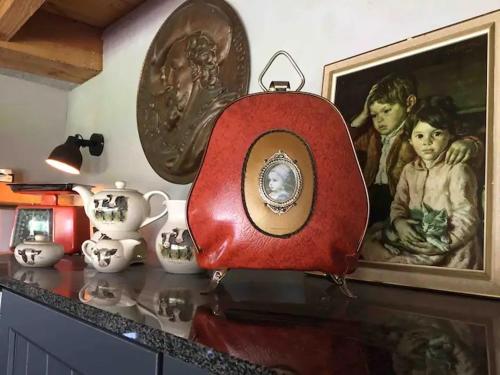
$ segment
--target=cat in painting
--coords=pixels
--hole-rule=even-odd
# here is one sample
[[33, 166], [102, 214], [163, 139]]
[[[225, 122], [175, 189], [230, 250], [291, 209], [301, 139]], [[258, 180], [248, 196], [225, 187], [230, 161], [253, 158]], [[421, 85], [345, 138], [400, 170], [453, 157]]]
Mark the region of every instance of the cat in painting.
[[[448, 217], [445, 210], [435, 210], [424, 203], [422, 210], [416, 209], [410, 210], [410, 218], [416, 222], [413, 226], [416, 232], [420, 234], [427, 242], [434, 246], [443, 254], [447, 253], [450, 249], [450, 238], [448, 232]], [[391, 226], [387, 226], [384, 231], [384, 247], [394, 255], [399, 255], [402, 250], [412, 252], [411, 248], [405, 247], [404, 243], [399, 238], [398, 234]]]

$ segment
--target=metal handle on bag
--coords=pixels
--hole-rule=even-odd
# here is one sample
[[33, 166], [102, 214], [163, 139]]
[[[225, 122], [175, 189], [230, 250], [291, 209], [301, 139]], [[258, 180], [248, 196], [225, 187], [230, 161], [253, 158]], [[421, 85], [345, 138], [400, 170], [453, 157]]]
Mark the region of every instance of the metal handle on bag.
[[280, 50], [274, 54], [266, 65], [263, 70], [259, 76], [259, 84], [263, 91], [286, 91], [286, 88], [290, 89], [289, 83], [285, 81], [286, 82], [281, 82], [275, 81], [271, 82], [270, 89], [266, 88], [263, 83], [263, 78], [269, 68], [278, 56], [282, 55], [286, 57], [300, 77], [301, 81], [300, 85], [293, 91], [300, 91], [305, 83], [305, 77], [300, 69], [294, 60], [289, 53], [283, 50]]

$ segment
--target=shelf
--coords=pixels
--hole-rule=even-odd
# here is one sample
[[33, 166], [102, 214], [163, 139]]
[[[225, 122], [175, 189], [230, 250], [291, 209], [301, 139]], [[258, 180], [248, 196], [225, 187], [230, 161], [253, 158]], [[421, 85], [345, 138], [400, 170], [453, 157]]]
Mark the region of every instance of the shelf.
[[[0, 183], [0, 206], [34, 205], [45, 204], [53, 204], [47, 200], [48, 196], [30, 194], [26, 194], [16, 193], [12, 192], [7, 183]], [[73, 195], [61, 195], [58, 199], [59, 205], [73, 205]]]

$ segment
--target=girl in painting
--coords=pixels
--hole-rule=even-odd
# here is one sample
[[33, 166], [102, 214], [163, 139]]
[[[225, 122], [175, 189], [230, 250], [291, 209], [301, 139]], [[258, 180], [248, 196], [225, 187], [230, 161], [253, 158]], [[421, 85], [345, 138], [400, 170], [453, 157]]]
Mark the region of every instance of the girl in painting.
[[293, 191], [293, 187], [291, 181], [292, 170], [284, 164], [278, 164], [270, 170], [267, 179], [268, 179], [269, 197], [274, 200], [280, 202], [284, 202], [290, 199]]
[[411, 144], [417, 155], [416, 159], [404, 167], [391, 205], [390, 224], [384, 231], [382, 241], [385, 251], [363, 252], [364, 259], [423, 265], [430, 265], [468, 269], [477, 269], [482, 267], [482, 255], [477, 236], [479, 221], [477, 205], [477, 184], [475, 174], [466, 163], [451, 165], [445, 162], [446, 153], [455, 136], [457, 119], [454, 105], [450, 97], [430, 97], [421, 101], [409, 116], [406, 130]]

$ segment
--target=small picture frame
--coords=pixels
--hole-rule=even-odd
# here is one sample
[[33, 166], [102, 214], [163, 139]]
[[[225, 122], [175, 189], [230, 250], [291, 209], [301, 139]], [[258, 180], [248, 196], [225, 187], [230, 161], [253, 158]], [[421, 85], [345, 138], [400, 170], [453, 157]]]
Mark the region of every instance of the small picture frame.
[[16, 216], [13, 234], [12, 237], [10, 247], [13, 248], [24, 241], [35, 241], [35, 235], [41, 235], [46, 236], [48, 241], [53, 241], [53, 210], [49, 208], [19, 208]]
[[495, 199], [500, 193], [499, 164], [495, 155], [496, 141], [492, 135], [500, 130], [500, 107], [494, 103], [500, 90], [500, 47], [500, 11], [492, 13], [418, 36], [325, 66], [322, 94], [337, 106], [349, 127], [370, 197], [370, 221], [360, 255], [360, 266], [350, 277], [354, 279], [494, 297], [500, 297], [500, 254], [496, 250], [500, 242], [498, 231], [499, 206]]
[[266, 160], [259, 174], [259, 192], [262, 199], [271, 210], [278, 214], [284, 213], [293, 206], [300, 196], [302, 189], [302, 174], [295, 161], [290, 158], [285, 152], [280, 150]]

